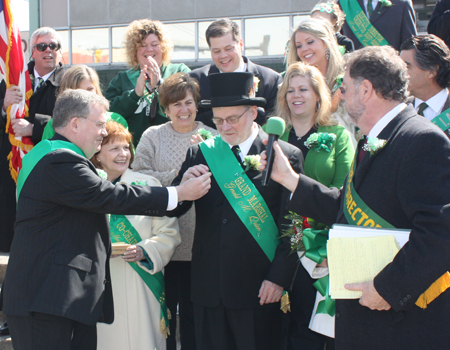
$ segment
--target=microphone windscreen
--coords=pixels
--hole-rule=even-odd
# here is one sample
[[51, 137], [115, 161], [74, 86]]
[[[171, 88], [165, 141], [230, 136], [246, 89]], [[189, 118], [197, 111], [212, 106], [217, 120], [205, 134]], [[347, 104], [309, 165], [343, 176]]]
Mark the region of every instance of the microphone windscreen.
[[272, 117], [268, 119], [268, 120], [265, 127], [265, 132], [268, 134], [272, 134], [277, 135], [280, 137], [284, 134], [285, 130], [285, 122], [282, 118], [278, 117]]

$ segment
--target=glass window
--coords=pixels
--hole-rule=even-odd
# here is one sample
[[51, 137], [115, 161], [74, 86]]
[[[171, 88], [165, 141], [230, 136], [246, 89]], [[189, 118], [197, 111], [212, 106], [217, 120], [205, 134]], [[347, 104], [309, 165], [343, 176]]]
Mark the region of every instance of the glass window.
[[289, 24], [289, 16], [283, 17], [271, 17], [267, 18], [245, 19], [245, 37], [244, 41], [245, 45], [245, 56], [259, 56], [280, 55], [284, 55], [285, 45], [290, 35]]
[[62, 31], [57, 31], [59, 35], [60, 34], [62, 42], [62, 48], [61, 50], [62, 54], [62, 58], [61, 62], [63, 65], [67, 65], [70, 63], [69, 56], [69, 34], [68, 30], [64, 30]]
[[165, 24], [165, 27], [169, 34], [171, 39], [174, 46], [174, 51], [172, 57], [175, 60], [192, 59], [196, 59], [195, 52], [195, 22], [187, 22], [183, 23]]
[[108, 28], [101, 28], [97, 29], [90, 29], [72, 30], [72, 64], [101, 63], [109, 63], [109, 41]]
[[199, 22], [198, 25], [199, 46], [198, 50], [199, 50], [198, 54], [198, 58], [202, 59], [203, 58], [211, 58], [211, 55], [210, 50], [208, 44], [206, 40], [206, 36], [205, 34], [208, 27], [212, 22], [213, 21], [209, 21], [205, 22]]
[[127, 62], [126, 57], [124, 45], [123, 43], [124, 39], [125, 32], [127, 27], [113, 27], [112, 30], [112, 62]]
[[306, 19], [310, 18], [310, 15], [308, 14], [304, 14], [306, 15], [302, 15], [294, 16], [293, 19], [293, 29], [294, 29], [298, 26], [301, 21]]

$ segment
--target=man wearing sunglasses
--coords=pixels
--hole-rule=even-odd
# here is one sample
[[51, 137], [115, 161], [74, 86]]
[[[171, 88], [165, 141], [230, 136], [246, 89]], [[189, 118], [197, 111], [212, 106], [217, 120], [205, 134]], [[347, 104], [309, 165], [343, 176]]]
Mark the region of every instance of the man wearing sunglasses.
[[[12, 126], [16, 136], [30, 136], [35, 145], [41, 140], [44, 128], [53, 112], [60, 81], [64, 73], [64, 69], [60, 62], [62, 57], [61, 50], [61, 37], [53, 28], [43, 27], [36, 30], [30, 38], [33, 61], [28, 64], [28, 69], [33, 87], [33, 94], [30, 99], [28, 118], [12, 120]], [[0, 252], [9, 252], [14, 232], [13, 228], [16, 215], [16, 185], [10, 174], [8, 156], [11, 151], [11, 144], [5, 131], [6, 125], [6, 111], [9, 106], [21, 101], [25, 92], [20, 90], [19, 86], [12, 86], [7, 90], [4, 79], [0, 84], [0, 105], [2, 106], [0, 118], [0, 133], [1, 137], [0, 152], [0, 198], [0, 221], [2, 225], [0, 232]], [[6, 335], [10, 333], [5, 325], [0, 328], [0, 335]]]
[[[284, 209], [290, 193], [274, 182], [270, 182], [266, 188], [261, 185], [262, 176], [257, 164], [247, 166], [247, 156], [253, 158], [266, 148], [261, 141], [268, 136], [255, 122], [258, 114], [257, 108], [266, 105], [263, 97], [250, 97], [253, 89], [253, 74], [246, 72], [233, 72], [208, 75], [212, 100], [202, 100], [199, 104], [205, 108], [212, 108], [213, 121], [221, 136], [190, 148], [185, 161], [174, 183], [181, 183], [182, 179], [199, 176], [212, 171], [211, 189], [203, 198], [195, 201], [196, 215], [196, 226], [192, 253], [191, 299], [194, 304], [194, 318], [197, 348], [213, 350], [278, 350], [281, 336], [281, 319], [280, 300], [283, 290], [290, 288], [298, 259], [296, 255], [290, 254], [290, 242], [286, 237], [279, 239], [279, 225], [287, 213]], [[286, 143], [280, 142], [294, 168], [299, 172], [303, 170], [303, 156], [298, 149]], [[184, 202], [176, 214], [181, 215], [189, 209], [193, 202]]]

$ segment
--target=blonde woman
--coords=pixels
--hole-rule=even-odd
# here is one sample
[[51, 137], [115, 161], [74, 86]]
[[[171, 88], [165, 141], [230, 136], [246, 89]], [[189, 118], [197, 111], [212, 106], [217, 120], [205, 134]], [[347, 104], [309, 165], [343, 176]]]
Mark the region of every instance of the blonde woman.
[[[278, 92], [276, 114], [285, 120], [288, 126], [287, 130], [281, 139], [288, 142], [301, 149], [304, 157], [304, 173], [308, 176], [327, 186], [340, 188], [343, 184], [354, 156], [354, 150], [349, 132], [335, 120], [331, 113], [331, 97], [322, 74], [316, 67], [297, 62], [290, 65]], [[287, 335], [285, 349], [323, 349], [327, 340], [327, 350], [333, 349], [334, 319], [318, 320], [313, 313], [317, 292], [313, 285], [315, 279], [326, 276], [328, 272], [326, 266], [320, 266], [308, 258], [302, 257], [302, 265], [298, 268], [291, 295], [291, 312], [285, 315], [285, 331]], [[310, 141], [320, 134], [322, 144], [315, 144]], [[328, 335], [327, 338], [320, 334]]]
[[127, 62], [130, 67], [127, 71], [119, 73], [110, 83], [105, 96], [111, 103], [110, 107], [111, 111], [118, 113], [127, 120], [130, 132], [133, 134], [135, 146], [139, 141], [142, 134], [148, 127], [165, 123], [168, 121], [163, 110], [158, 104], [158, 88], [164, 79], [177, 72], [190, 72], [189, 68], [183, 64], [171, 64], [170, 60], [173, 49], [173, 45], [161, 22], [142, 19], [133, 21], [127, 28], [124, 39]]

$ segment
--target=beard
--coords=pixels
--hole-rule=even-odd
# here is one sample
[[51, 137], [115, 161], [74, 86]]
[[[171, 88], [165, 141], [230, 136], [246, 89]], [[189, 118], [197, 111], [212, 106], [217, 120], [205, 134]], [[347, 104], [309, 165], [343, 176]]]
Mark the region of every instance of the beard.
[[346, 102], [345, 104], [345, 108], [346, 107], [350, 122], [356, 126], [358, 126], [358, 123], [361, 117], [365, 110], [365, 106], [359, 101], [355, 101], [350, 105], [349, 106]]

